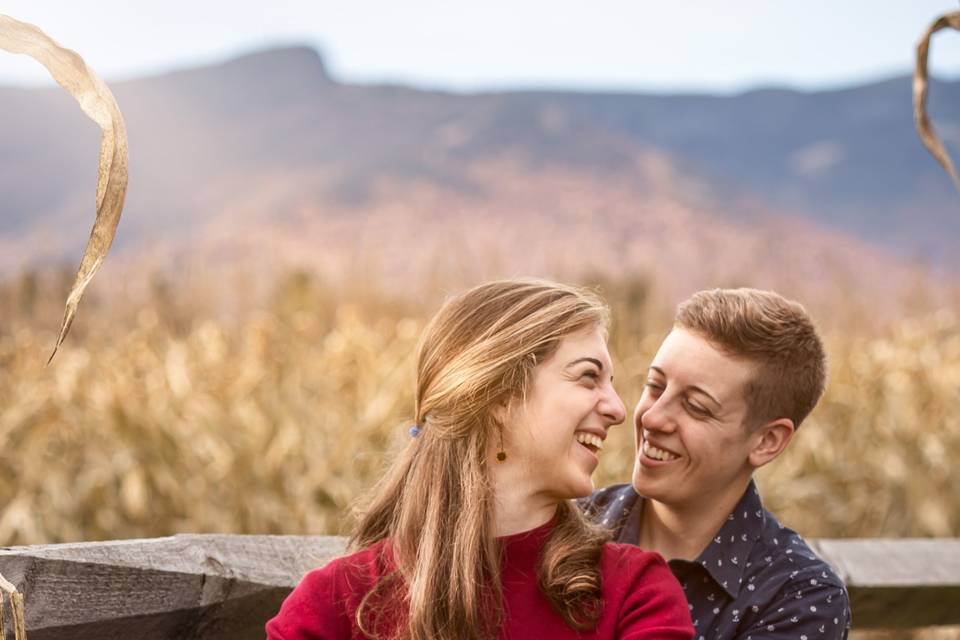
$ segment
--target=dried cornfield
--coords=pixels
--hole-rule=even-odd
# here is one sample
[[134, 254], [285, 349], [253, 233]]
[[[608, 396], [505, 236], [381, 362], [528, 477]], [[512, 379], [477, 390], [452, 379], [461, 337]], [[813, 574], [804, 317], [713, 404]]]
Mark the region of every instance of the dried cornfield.
[[[151, 292], [137, 302], [91, 292], [83, 325], [49, 368], [43, 364], [62, 296], [70, 281], [28, 276], [0, 285], [0, 469], [0, 545], [155, 536], [184, 532], [298, 534], [343, 533], [350, 527], [349, 506], [382, 472], [386, 452], [407, 440], [404, 422], [412, 408], [413, 352], [420, 330], [440, 298], [421, 303], [358, 286], [333, 288], [302, 272], [278, 278], [265, 295], [227, 313], [213, 300], [238, 299], [245, 283], [224, 280], [175, 288], [157, 280]], [[782, 460], [761, 472], [760, 480], [767, 502], [788, 524], [813, 537], [960, 536], [960, 484], [952, 463], [960, 444], [960, 316], [938, 305], [867, 328], [855, 310], [833, 307], [827, 337], [831, 372], [828, 393]], [[615, 313], [611, 342], [620, 393], [628, 406], [636, 402], [650, 360], [669, 324], [670, 314], [641, 280], [600, 284]], [[621, 425], [613, 431], [596, 481], [601, 484], [628, 480], [632, 464], [632, 429]]]
[[[404, 442], [403, 421], [412, 409], [413, 349], [422, 325], [436, 303], [416, 305], [373, 292], [346, 296], [304, 274], [282, 278], [264, 302], [226, 317], [203, 306], [210, 293], [200, 288], [175, 293], [158, 286], [143, 305], [100, 302], [94, 293], [83, 332], [46, 368], [41, 354], [60, 295], [34, 278], [7, 283], [0, 293], [5, 316], [0, 327], [0, 496], [0, 545], [165, 535], [173, 532], [340, 533], [349, 528], [348, 507], [382, 470], [386, 451]], [[831, 370], [828, 393], [782, 460], [760, 473], [766, 500], [791, 525], [813, 537], [960, 536], [960, 485], [952, 463], [960, 444], [960, 317], [946, 310], [930, 311], [864, 331], [861, 326], [831, 327], [827, 333]], [[610, 347], [616, 361], [619, 392], [629, 406], [637, 400], [647, 365], [669, 323], [669, 314], [652, 302], [643, 283], [611, 282], [602, 287], [616, 314]], [[628, 479], [632, 463], [632, 429], [615, 427], [596, 480], [602, 484]]]

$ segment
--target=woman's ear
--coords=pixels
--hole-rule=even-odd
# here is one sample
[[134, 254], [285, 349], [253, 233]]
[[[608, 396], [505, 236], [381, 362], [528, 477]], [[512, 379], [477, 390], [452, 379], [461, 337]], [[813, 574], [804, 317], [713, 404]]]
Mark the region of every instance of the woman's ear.
[[765, 465], [778, 457], [787, 446], [795, 433], [795, 428], [791, 419], [782, 418], [765, 423], [757, 428], [751, 436], [753, 443], [748, 458], [749, 464], [756, 469]]
[[508, 416], [510, 412], [510, 403], [508, 399], [504, 398], [494, 403], [493, 407], [491, 409], [491, 414], [494, 420], [499, 426], [501, 429], [508, 421]]

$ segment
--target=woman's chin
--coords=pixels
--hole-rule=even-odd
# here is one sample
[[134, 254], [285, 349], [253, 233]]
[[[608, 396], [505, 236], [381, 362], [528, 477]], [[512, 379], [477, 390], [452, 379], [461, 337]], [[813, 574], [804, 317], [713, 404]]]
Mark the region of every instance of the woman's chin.
[[592, 494], [595, 489], [595, 486], [591, 475], [578, 481], [571, 492], [569, 499], [576, 499], [586, 497]]
[[586, 497], [592, 494], [595, 489], [595, 487], [591, 477], [572, 479], [561, 486], [546, 489], [546, 493], [554, 498], [559, 502], [578, 499]]

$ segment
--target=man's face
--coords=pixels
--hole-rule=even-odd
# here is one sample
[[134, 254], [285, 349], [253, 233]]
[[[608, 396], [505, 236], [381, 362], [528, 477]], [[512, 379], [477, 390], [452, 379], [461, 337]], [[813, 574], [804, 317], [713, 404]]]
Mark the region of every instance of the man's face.
[[637, 453], [632, 482], [638, 493], [676, 508], [695, 507], [703, 500], [711, 500], [729, 490], [741, 490], [752, 470], [747, 458], [753, 441], [744, 424], [748, 408], [743, 392], [755, 370], [755, 365], [745, 359], [722, 352], [698, 335], [676, 327], [663, 342], [650, 367], [645, 387], [634, 414], [635, 438]]

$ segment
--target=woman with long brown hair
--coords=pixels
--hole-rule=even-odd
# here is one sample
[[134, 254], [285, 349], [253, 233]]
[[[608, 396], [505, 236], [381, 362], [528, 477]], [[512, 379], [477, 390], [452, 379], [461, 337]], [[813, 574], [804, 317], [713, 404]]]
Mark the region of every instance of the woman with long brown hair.
[[628, 545], [611, 544], [605, 531], [587, 522], [570, 500], [591, 494], [593, 472], [608, 429], [624, 420], [625, 408], [612, 386], [612, 364], [606, 345], [608, 313], [603, 301], [583, 289], [541, 281], [512, 280], [483, 284], [447, 301], [425, 329], [418, 351], [414, 436], [375, 490], [351, 539], [352, 553], [308, 574], [266, 626], [269, 640], [458, 640], [598, 638], [633, 640], [689, 640], [694, 635], [682, 590], [660, 557]]

